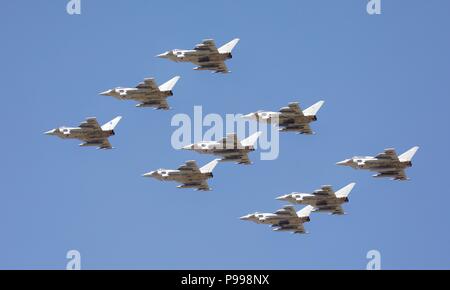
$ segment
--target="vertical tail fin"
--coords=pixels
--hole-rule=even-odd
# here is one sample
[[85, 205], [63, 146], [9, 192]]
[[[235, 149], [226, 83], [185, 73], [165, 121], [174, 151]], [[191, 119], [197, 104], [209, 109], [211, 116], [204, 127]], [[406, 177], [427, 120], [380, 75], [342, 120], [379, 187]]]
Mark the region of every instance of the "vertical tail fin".
[[253, 134], [249, 137], [241, 141], [241, 146], [245, 147], [250, 146], [254, 146], [258, 139], [262, 133], [263, 132], [259, 131]]
[[309, 205], [305, 207], [304, 208], [297, 212], [297, 216], [301, 218], [304, 217], [309, 217], [312, 212], [313, 212], [314, 208], [314, 207]]
[[203, 173], [211, 173], [217, 165], [220, 159], [216, 159], [212, 161], [204, 166], [200, 168], [200, 172]]
[[310, 107], [304, 110], [303, 113], [306, 116], [315, 116], [321, 108], [325, 102], [324, 101], [320, 101]]
[[398, 157], [401, 162], [406, 162], [411, 161], [414, 156], [418, 150], [420, 148], [417, 146], [412, 148]]
[[160, 86], [159, 85], [159, 90], [162, 91], [171, 91], [176, 84], [180, 78], [180, 76], [175, 76], [175, 77], [165, 83]]
[[103, 131], [111, 131], [115, 128], [122, 118], [123, 117], [119, 116], [117, 117], [105, 124], [101, 127]]
[[338, 197], [348, 197], [351, 192], [356, 184], [357, 183], [350, 183], [350, 184], [339, 190], [334, 194]]
[[237, 45], [240, 40], [241, 39], [236, 38], [224, 45], [218, 49], [219, 53], [223, 54], [230, 53], [231, 53], [235, 46]]

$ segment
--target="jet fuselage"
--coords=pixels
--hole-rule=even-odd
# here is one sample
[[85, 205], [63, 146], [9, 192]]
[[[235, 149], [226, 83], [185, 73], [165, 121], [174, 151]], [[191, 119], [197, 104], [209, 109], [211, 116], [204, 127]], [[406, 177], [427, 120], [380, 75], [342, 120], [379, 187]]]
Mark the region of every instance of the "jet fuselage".
[[60, 138], [65, 139], [78, 139], [82, 140], [103, 139], [115, 135], [114, 130], [104, 131], [100, 131], [91, 129], [83, 128], [77, 128], [61, 127], [48, 132], [46, 132], [50, 135], [54, 135]]
[[306, 115], [301, 116], [297, 114], [290, 113], [270, 112], [263, 111], [249, 114], [243, 117], [249, 119], [253, 119], [259, 122], [263, 121], [276, 124], [283, 126], [291, 124], [304, 123], [309, 123], [317, 121], [317, 116], [304, 116]]
[[194, 151], [198, 153], [205, 154], [212, 154], [225, 157], [234, 154], [232, 153], [239, 154], [246, 154], [255, 151], [255, 148], [252, 146], [239, 146], [241, 145], [236, 146], [233, 144], [222, 144], [215, 142], [208, 143], [204, 142], [202, 143], [193, 144], [183, 148], [185, 149]]
[[120, 100], [127, 100], [146, 101], [150, 98], [159, 99], [168, 97], [173, 96], [173, 91], [161, 91], [149, 90], [134, 88], [123, 88], [119, 87], [105, 92], [101, 94], [105, 95], [112, 96]]
[[299, 204], [310, 205], [315, 207], [324, 206], [335, 206], [343, 204], [349, 202], [348, 197], [338, 197], [330, 195], [321, 195], [302, 193], [295, 193], [283, 197], [281, 200], [287, 201], [295, 204]]
[[342, 165], [347, 165], [355, 169], [365, 169], [370, 171], [374, 171], [381, 172], [385, 171], [388, 172], [393, 170], [391, 169], [399, 170], [408, 168], [413, 166], [411, 161], [403, 162], [395, 160], [380, 159], [372, 157], [354, 157], [345, 164]]
[[197, 183], [200, 181], [206, 180], [213, 177], [213, 173], [190, 172], [186, 172], [178, 170], [158, 169], [160, 170], [153, 171], [144, 175], [144, 176], [153, 177], [159, 180], [168, 181], [174, 181], [182, 183], [190, 183], [188, 182]]
[[275, 214], [271, 213], [254, 213], [256, 214], [251, 214], [243, 217], [240, 219], [245, 220], [247, 220], [252, 221], [259, 224], [264, 224], [279, 225], [290, 224], [297, 225], [301, 223], [310, 221], [310, 217], [296, 217], [280, 215]]
[[203, 63], [214, 62], [218, 62], [225, 61], [232, 58], [231, 53], [222, 54], [216, 52], [212, 52], [208, 50], [180, 50], [176, 49], [165, 53], [159, 56], [162, 57], [167, 58], [173, 61], [178, 62], [190, 62], [199, 65]]

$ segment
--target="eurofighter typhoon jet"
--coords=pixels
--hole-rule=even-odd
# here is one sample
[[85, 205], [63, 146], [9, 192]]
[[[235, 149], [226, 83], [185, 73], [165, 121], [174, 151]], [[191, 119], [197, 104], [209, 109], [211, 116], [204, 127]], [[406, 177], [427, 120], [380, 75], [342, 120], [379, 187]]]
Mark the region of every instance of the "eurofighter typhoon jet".
[[119, 87], [100, 93], [100, 95], [109, 96], [115, 97], [120, 100], [133, 100], [139, 102], [135, 107], [152, 107], [156, 109], [165, 110], [171, 109], [170, 108], [167, 101], [167, 97], [173, 96], [173, 89], [176, 84], [180, 78], [178, 75], [167, 82], [158, 87], [153, 78], [147, 78], [142, 82], [138, 84], [135, 88], [127, 88]]
[[182, 165], [176, 170], [164, 169], [160, 169], [144, 174], [143, 177], [150, 177], [155, 178], [161, 181], [174, 181], [183, 184], [177, 187], [180, 188], [194, 188], [200, 191], [207, 191], [211, 190], [207, 182], [208, 179], [213, 177], [212, 171], [218, 163], [218, 159], [211, 162], [200, 168], [196, 165], [198, 164], [194, 161], [188, 161]]
[[199, 153], [206, 154], [211, 154], [216, 155], [222, 157], [221, 161], [233, 161], [239, 164], [244, 164], [248, 165], [252, 163], [248, 157], [248, 153], [255, 151], [254, 146], [262, 132], [257, 132], [249, 137], [241, 141], [239, 141], [235, 133], [228, 134], [227, 137], [219, 141], [204, 141], [186, 146], [181, 149], [187, 150], [191, 150]]
[[271, 225], [274, 231], [292, 232], [295, 234], [305, 234], [306, 232], [303, 224], [310, 221], [310, 215], [314, 208], [311, 206], [307, 206], [300, 211], [296, 212], [294, 206], [286, 206], [273, 213], [256, 213], [247, 215], [240, 218], [241, 220], [250, 221], [254, 222], [258, 224], [267, 224]]
[[62, 127], [58, 128], [45, 132], [46, 135], [50, 135], [59, 137], [63, 139], [78, 139], [84, 141], [80, 146], [95, 146], [99, 149], [113, 149], [108, 139], [110, 136], [114, 136], [115, 134], [114, 130], [117, 125], [122, 117], [119, 116], [114, 119], [110, 121], [102, 126], [99, 125], [95, 117], [88, 118], [77, 127]]
[[356, 183], [352, 183], [337, 191], [338, 192], [334, 192], [331, 186], [324, 186], [320, 189], [316, 190], [312, 193], [296, 193], [296, 192], [276, 198], [278, 200], [289, 202], [293, 204], [299, 204], [310, 205], [314, 207], [314, 212], [328, 212], [334, 215], [341, 215], [345, 214], [345, 213], [342, 207], [342, 204], [349, 202], [349, 195]]
[[393, 180], [400, 180], [402, 181], [410, 179], [406, 176], [405, 169], [411, 167], [412, 167], [412, 159], [416, 153], [419, 148], [417, 146], [412, 148], [403, 154], [398, 157], [395, 149], [387, 149], [383, 152], [374, 157], [366, 156], [357, 156], [337, 163], [337, 165], [344, 166], [349, 166], [355, 169], [363, 169], [379, 173], [372, 177], [380, 178], [385, 177], [389, 177]]
[[198, 66], [193, 69], [196, 70], [211, 70], [217, 73], [226, 73], [230, 72], [226, 66], [225, 61], [232, 58], [232, 51], [239, 41], [237, 38], [219, 48], [216, 47], [214, 40], [210, 39], [206, 39], [200, 44], [196, 45], [193, 50], [184, 50], [176, 49], [157, 55], [157, 57], [171, 60], [177, 62], [190, 62]]
[[254, 120], [258, 122], [265, 122], [280, 126], [280, 131], [285, 132], [296, 132], [299, 134], [305, 134], [309, 135], [314, 134], [309, 124], [312, 122], [317, 121], [317, 114], [320, 109], [323, 105], [325, 101], [320, 101], [308, 108], [302, 111], [300, 108], [298, 103], [296, 102], [289, 103], [287, 107], [284, 107], [279, 110], [279, 112], [261, 111], [256, 112], [248, 114], [242, 117], [248, 120]]

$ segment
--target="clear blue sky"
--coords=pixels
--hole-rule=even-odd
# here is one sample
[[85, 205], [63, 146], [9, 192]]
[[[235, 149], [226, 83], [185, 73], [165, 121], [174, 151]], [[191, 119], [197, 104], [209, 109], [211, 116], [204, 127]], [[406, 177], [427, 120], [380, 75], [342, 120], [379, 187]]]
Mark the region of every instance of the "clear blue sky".
[[[267, 269], [365, 269], [367, 251], [377, 249], [382, 253], [382, 268], [450, 268], [450, 253], [448, 167], [450, 160], [449, 112], [450, 96], [450, 42], [448, 37], [450, 2], [444, 0], [422, 1], [383, 1], [383, 15], [370, 17], [365, 10], [366, 0], [336, 1], [143, 1], [82, 0], [82, 16], [69, 16], [65, 11], [66, 1], [22, 1], [2, 2], [0, 61], [1, 104], [0, 229], [0, 268], [65, 269], [67, 250], [81, 251], [83, 269], [114, 268], [137, 269]], [[193, 114], [193, 105], [203, 105], [204, 113], [248, 113], [259, 109], [276, 110], [293, 100], [308, 105], [323, 98], [326, 102], [314, 126], [316, 136], [281, 135], [281, 155], [276, 161], [261, 161], [253, 154], [254, 166], [219, 164], [210, 183], [215, 191], [203, 192], [176, 189], [176, 184], [141, 178], [140, 174], [160, 167], [175, 168], [186, 160], [195, 159], [202, 165], [212, 157], [172, 149], [170, 142], [172, 114], [180, 113]], [[316, 213], [306, 227], [311, 234], [303, 236], [272, 232], [268, 227], [238, 220], [239, 216], [256, 211], [273, 211], [284, 205], [273, 198], [294, 191], [311, 191], [326, 183], [338, 188], [352, 182], [357, 183], [346, 209], [349, 214], [340, 218]], [[232, 74], [221, 75], [192, 71], [192, 66], [154, 58], [156, 54], [172, 48], [191, 48], [204, 38], [214, 38], [219, 45], [235, 37], [242, 38], [229, 64]], [[421, 147], [408, 174], [412, 180], [407, 182], [373, 179], [370, 173], [334, 166], [335, 162], [357, 154], [375, 154], [391, 146], [402, 152], [417, 144]], [[153, 76], [160, 82], [178, 74], [182, 76], [170, 101], [173, 110], [168, 112], [134, 108], [134, 102], [122, 102], [97, 95], [112, 86], [134, 86], [145, 77]], [[65, 141], [42, 135], [44, 131], [62, 125], [76, 125], [86, 117], [95, 116], [104, 123], [118, 114], [124, 117], [111, 141], [117, 150], [105, 151], [78, 147], [78, 141]]]

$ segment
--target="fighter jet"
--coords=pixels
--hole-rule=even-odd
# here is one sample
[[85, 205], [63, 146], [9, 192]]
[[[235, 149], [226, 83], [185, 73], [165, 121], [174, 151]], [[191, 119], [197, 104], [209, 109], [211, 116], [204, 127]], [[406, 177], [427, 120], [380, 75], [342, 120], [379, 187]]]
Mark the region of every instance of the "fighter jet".
[[167, 97], [173, 96], [173, 89], [175, 85], [180, 78], [178, 75], [162, 85], [158, 87], [153, 78], [147, 78], [142, 82], [138, 84], [135, 88], [128, 88], [118, 87], [114, 89], [111, 89], [99, 94], [101, 95], [114, 97], [120, 100], [134, 100], [140, 103], [135, 106], [138, 107], [152, 107], [158, 109], [166, 110], [170, 109], [167, 101]]
[[380, 178], [385, 177], [389, 177], [393, 180], [409, 180], [405, 173], [406, 168], [412, 167], [412, 159], [416, 153], [419, 147], [414, 147], [398, 157], [395, 149], [387, 149], [383, 152], [374, 157], [366, 156], [357, 156], [337, 163], [337, 165], [344, 166], [349, 166], [355, 169], [365, 169], [370, 171], [379, 172], [372, 177]]
[[212, 171], [218, 163], [218, 159], [216, 159], [201, 168], [198, 167], [196, 161], [188, 161], [182, 165], [176, 170], [164, 169], [160, 169], [144, 174], [143, 173], [143, 177], [152, 177], [157, 179], [161, 181], [174, 181], [183, 184], [177, 187], [180, 188], [194, 188], [200, 191], [209, 191], [211, 190], [206, 180], [213, 177]]
[[187, 150], [191, 150], [199, 153], [206, 154], [211, 154], [216, 155], [222, 157], [221, 161], [233, 161], [239, 164], [243, 164], [248, 165], [252, 163], [248, 157], [248, 153], [255, 151], [254, 146], [262, 132], [257, 132], [249, 137], [241, 141], [239, 141], [235, 133], [228, 134], [227, 137], [219, 141], [204, 141], [186, 146], [181, 149]]
[[232, 58], [232, 51], [239, 41], [237, 38], [219, 48], [216, 47], [214, 40], [210, 39], [205, 39], [202, 43], [197, 45], [193, 50], [184, 50], [176, 49], [157, 55], [157, 57], [171, 60], [177, 62], [190, 62], [198, 66], [193, 69], [196, 70], [211, 70], [217, 73], [226, 73], [230, 72], [226, 66], [225, 61]]
[[317, 114], [320, 109], [323, 105], [325, 101], [320, 101], [305, 110], [301, 110], [297, 102], [293, 102], [289, 103], [287, 107], [284, 107], [279, 110], [279, 112], [261, 111], [255, 112], [246, 115], [242, 117], [249, 120], [254, 120], [258, 122], [265, 122], [280, 126], [280, 131], [285, 132], [296, 132], [299, 134], [306, 134], [310, 135], [314, 133], [310, 127], [309, 124], [314, 121], [317, 121]]
[[345, 214], [345, 213], [342, 207], [342, 203], [346, 203], [349, 201], [348, 197], [350, 193], [355, 185], [355, 183], [350, 183], [350, 184], [341, 189], [336, 192], [334, 192], [331, 186], [327, 185], [318, 190], [315, 190], [312, 194], [306, 193], [298, 193], [296, 192], [276, 198], [277, 200], [286, 201], [295, 204], [299, 204], [310, 205], [314, 207], [314, 212], [328, 212], [334, 215], [341, 215]]
[[307, 206], [300, 211], [296, 212], [294, 206], [286, 206], [273, 213], [258, 213], [258, 212], [244, 216], [240, 218], [241, 220], [250, 221], [254, 222], [258, 224], [267, 224], [271, 225], [274, 231], [281, 231], [292, 232], [295, 234], [305, 234], [306, 232], [303, 223], [310, 221], [310, 215], [314, 208], [311, 206]]
[[77, 127], [74, 128], [70, 127], [62, 127], [58, 128], [45, 132], [46, 135], [50, 135], [59, 137], [63, 139], [78, 139], [84, 141], [80, 146], [97, 146], [97, 149], [113, 149], [108, 139], [110, 136], [114, 136], [115, 134], [114, 130], [117, 125], [122, 117], [118, 116], [109, 122], [100, 127], [95, 117], [88, 118]]

